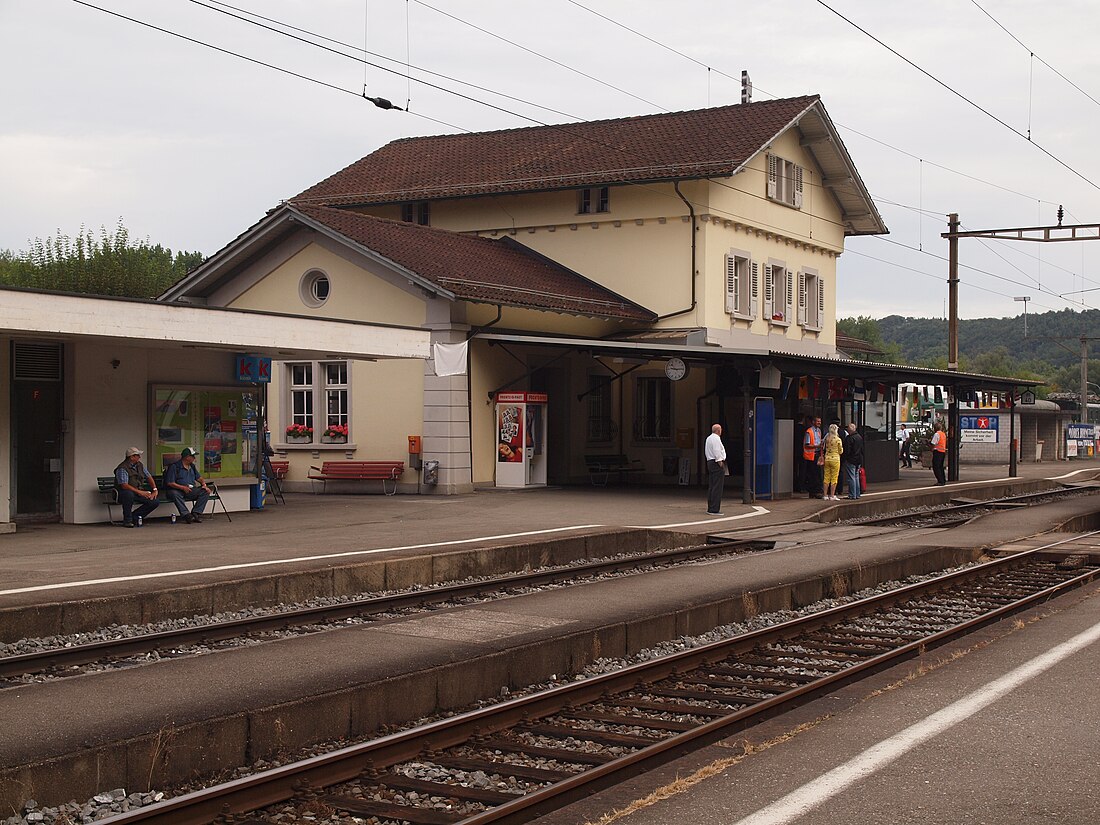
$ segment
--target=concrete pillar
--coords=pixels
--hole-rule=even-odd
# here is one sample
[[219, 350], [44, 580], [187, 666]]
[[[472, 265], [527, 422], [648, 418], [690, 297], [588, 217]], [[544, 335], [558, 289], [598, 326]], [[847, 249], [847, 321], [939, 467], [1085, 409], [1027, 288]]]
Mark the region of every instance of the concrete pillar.
[[[434, 358], [426, 360], [424, 370], [423, 447], [423, 459], [440, 461], [439, 482], [435, 486], [422, 485], [422, 492], [428, 494], [457, 494], [473, 492], [471, 452], [468, 374], [442, 377], [436, 375]], [[431, 330], [431, 343], [459, 344], [466, 340], [468, 326], [455, 324]]]

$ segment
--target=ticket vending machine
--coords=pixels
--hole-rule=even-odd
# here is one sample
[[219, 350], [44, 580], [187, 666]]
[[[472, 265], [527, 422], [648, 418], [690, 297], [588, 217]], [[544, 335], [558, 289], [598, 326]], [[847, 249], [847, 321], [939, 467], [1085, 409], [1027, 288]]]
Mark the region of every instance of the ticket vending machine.
[[547, 473], [546, 439], [547, 435], [547, 394], [534, 392], [503, 392], [496, 395], [496, 486], [503, 488], [521, 488], [546, 485]]

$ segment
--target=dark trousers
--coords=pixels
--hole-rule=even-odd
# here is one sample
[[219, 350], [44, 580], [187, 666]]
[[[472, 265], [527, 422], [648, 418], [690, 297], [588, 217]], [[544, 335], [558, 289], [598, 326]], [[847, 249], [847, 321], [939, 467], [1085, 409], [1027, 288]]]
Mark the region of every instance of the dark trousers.
[[806, 492], [811, 496], [821, 496], [823, 493], [823, 467], [816, 464], [816, 459], [807, 460], [803, 458], [803, 481]]
[[857, 499], [861, 496], [861, 485], [859, 476], [860, 464], [845, 463], [844, 466], [847, 475], [848, 489], [848, 498]]
[[187, 500], [196, 502], [192, 510], [193, 513], [201, 515], [211, 495], [200, 488], [194, 488], [186, 494], [175, 488], [169, 488], [167, 492], [170, 499], [175, 505], [180, 515], [187, 515], [188, 512], [186, 504]]
[[945, 464], [946, 453], [939, 451], [933, 451], [932, 460], [932, 468], [939, 485], [946, 485]]
[[721, 510], [721, 503], [724, 489], [725, 477], [725, 469], [713, 460], [707, 460], [708, 478], [708, 513], [719, 513]]
[[134, 516], [143, 518], [155, 510], [159, 503], [155, 498], [152, 500], [140, 499], [142, 503], [134, 511], [133, 506], [137, 498], [133, 491], [125, 489], [118, 489], [118, 501], [121, 506], [124, 523], [130, 523]]

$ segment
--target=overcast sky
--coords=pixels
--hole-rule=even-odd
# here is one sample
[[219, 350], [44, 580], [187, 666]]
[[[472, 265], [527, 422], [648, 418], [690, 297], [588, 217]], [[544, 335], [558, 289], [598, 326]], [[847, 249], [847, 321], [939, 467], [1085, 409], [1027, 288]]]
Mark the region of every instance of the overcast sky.
[[[1100, 102], [1100, 3], [1090, 0], [941, 0], [829, 0], [829, 5], [1019, 132], [1030, 132], [1035, 146], [965, 102], [814, 0], [705, 0], [683, 5], [653, 0], [511, 0], [232, 0], [232, 4], [359, 48], [355, 61], [291, 40], [188, 0], [94, 0], [102, 7], [330, 84], [332, 89], [207, 48], [67, 0], [0, 0], [0, 248], [23, 250], [31, 238], [124, 222], [133, 236], [180, 249], [214, 253], [280, 202], [390, 141], [407, 136], [530, 125], [624, 116], [738, 103], [740, 71], [750, 70], [757, 100], [819, 93], [892, 233], [882, 238], [851, 238], [839, 263], [839, 314], [942, 316], [946, 310], [945, 213], [956, 210], [967, 229], [1054, 224], [1059, 202], [1067, 208], [1066, 223], [1100, 221]], [[1100, 306], [1100, 245], [962, 242], [962, 274], [962, 317], [1018, 315], [1016, 296], [1029, 296], [1029, 312]], [[406, 59], [414, 75], [500, 107], [496, 109], [405, 79]], [[415, 112], [381, 111], [360, 98], [365, 81], [368, 92]], [[391, 59], [366, 58], [395, 72], [362, 65], [363, 49]], [[1046, 67], [1039, 58], [1083, 89], [1083, 93]]]

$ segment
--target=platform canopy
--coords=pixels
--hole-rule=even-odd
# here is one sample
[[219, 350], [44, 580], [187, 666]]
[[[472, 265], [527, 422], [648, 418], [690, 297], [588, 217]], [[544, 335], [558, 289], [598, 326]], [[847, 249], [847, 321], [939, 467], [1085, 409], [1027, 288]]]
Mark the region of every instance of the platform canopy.
[[430, 332], [418, 328], [255, 311], [165, 303], [153, 300], [108, 297], [0, 287], [0, 334], [63, 341], [85, 339], [152, 345], [161, 348], [195, 348], [247, 353], [279, 359], [347, 359], [430, 358]]

